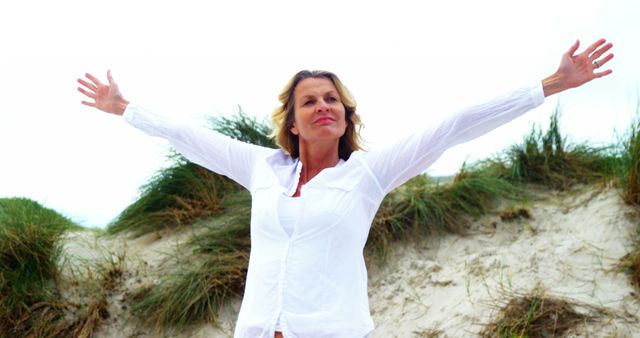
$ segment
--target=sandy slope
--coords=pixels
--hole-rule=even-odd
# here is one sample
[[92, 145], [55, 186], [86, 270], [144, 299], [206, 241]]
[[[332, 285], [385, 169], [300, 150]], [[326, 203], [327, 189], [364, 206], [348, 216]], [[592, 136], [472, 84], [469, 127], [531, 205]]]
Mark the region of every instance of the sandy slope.
[[[508, 222], [501, 221], [497, 213], [473, 220], [470, 234], [464, 237], [453, 235], [436, 236], [424, 242], [401, 246], [397, 245], [389, 266], [383, 269], [372, 269], [369, 290], [371, 312], [377, 327], [373, 337], [474, 337], [494, 317], [498, 307], [517, 294], [529, 293], [535, 286], [544, 289], [547, 295], [558, 296], [580, 303], [598, 306], [610, 313], [601, 321], [579, 327], [572, 335], [590, 337], [640, 337], [640, 298], [634, 295], [626, 276], [612, 271], [619, 258], [630, 250], [639, 219], [630, 209], [622, 204], [616, 190], [585, 187], [568, 193], [542, 192], [524, 206], [531, 212], [532, 218]], [[172, 236], [149, 235], [135, 240], [113, 239], [94, 240], [89, 233], [74, 234], [66, 247], [74, 262], [104, 258], [108, 252], [125, 256], [126, 273], [124, 282], [110, 297], [110, 316], [94, 337], [159, 337], [147, 329], [136, 329], [128, 316], [127, 297], [131, 291], [153, 282], [167, 268], [163, 258], [172, 253], [190, 234], [185, 232]], [[222, 312], [220, 327], [205, 325], [172, 336], [181, 337], [227, 337], [231, 335], [239, 304], [238, 300]], [[501, 209], [514, 207], [506, 203]], [[78, 292], [69, 291], [70, 298]]]
[[467, 237], [446, 236], [400, 252], [395, 266], [386, 273], [373, 277], [371, 281], [370, 296], [374, 320], [377, 324], [376, 337], [407, 337], [436, 332], [449, 337], [475, 336], [495, 315], [496, 308], [518, 293], [527, 293], [537, 286], [544, 288], [547, 295], [560, 296], [589, 304], [605, 307], [621, 317], [606, 318], [607, 322], [580, 329], [576, 335], [595, 337], [612, 335], [616, 337], [633, 336], [633, 332], [640, 334], [640, 325], [627, 323], [623, 318], [636, 322], [640, 311], [640, 302], [631, 295], [633, 291], [625, 276], [610, 272], [612, 266], [630, 249], [633, 224], [629, 215], [631, 211], [621, 204], [615, 190], [602, 191], [587, 190], [576, 194], [562, 194], [548, 195], [545, 200], [531, 204], [529, 208], [533, 218], [512, 223], [502, 222], [497, 215], [484, 217], [473, 224], [474, 234]]

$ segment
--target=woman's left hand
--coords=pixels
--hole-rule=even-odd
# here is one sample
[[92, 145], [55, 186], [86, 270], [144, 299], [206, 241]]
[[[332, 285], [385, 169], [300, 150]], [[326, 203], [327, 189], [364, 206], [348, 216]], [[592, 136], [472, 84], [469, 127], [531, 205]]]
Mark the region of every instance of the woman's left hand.
[[605, 54], [614, 46], [610, 43], [606, 43], [606, 39], [601, 39], [590, 45], [583, 53], [575, 54], [579, 46], [579, 41], [576, 41], [567, 52], [563, 54], [559, 68], [554, 74], [548, 77], [543, 80], [543, 88], [545, 96], [549, 96], [556, 93], [572, 88], [580, 86], [594, 79], [602, 77], [611, 74], [613, 70], [609, 69], [602, 71], [597, 71], [615, 56], [611, 53]]

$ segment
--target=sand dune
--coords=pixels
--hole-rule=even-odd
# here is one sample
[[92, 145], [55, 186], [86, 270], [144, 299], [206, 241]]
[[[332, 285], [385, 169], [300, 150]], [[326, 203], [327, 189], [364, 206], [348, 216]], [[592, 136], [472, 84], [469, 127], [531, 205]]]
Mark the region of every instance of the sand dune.
[[[376, 327], [374, 337], [474, 337], [495, 318], [500, 307], [516, 296], [529, 293], [536, 288], [546, 295], [563, 298], [575, 304], [578, 312], [599, 312], [597, 320], [577, 327], [570, 335], [582, 337], [640, 337], [640, 299], [624, 274], [615, 272], [614, 265], [631, 249], [640, 220], [633, 210], [622, 203], [617, 191], [612, 188], [581, 187], [568, 192], [532, 191], [532, 199], [523, 205], [505, 202], [497, 211], [521, 206], [530, 212], [531, 217], [504, 222], [497, 213], [469, 221], [471, 225], [468, 236], [442, 234], [418, 243], [397, 243], [387, 267], [370, 269], [370, 307]], [[72, 234], [66, 244], [67, 255], [71, 257], [68, 271], [80, 271], [79, 266], [108, 257], [123, 257], [124, 281], [109, 296], [109, 316], [93, 337], [151, 337], [162, 336], [146, 328], [136, 328], [135, 320], [129, 317], [128, 298], [132, 291], [154, 282], [161, 274], [169, 269], [167, 255], [184, 248], [180, 246], [192, 233], [186, 232], [170, 235], [152, 234], [133, 240], [123, 237], [95, 239], [90, 232]], [[222, 311], [220, 326], [204, 325], [168, 335], [178, 337], [231, 337], [239, 303], [238, 299]], [[82, 285], [68, 287], [67, 296], [72, 298], [82, 294]]]

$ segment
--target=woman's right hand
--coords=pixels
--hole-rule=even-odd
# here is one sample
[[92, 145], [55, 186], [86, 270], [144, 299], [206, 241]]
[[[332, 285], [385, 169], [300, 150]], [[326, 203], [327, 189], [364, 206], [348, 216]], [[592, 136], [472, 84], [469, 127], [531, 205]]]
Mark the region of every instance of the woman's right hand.
[[94, 76], [88, 73], [84, 74], [90, 82], [80, 78], [77, 80], [82, 86], [77, 88], [79, 91], [94, 101], [81, 101], [82, 104], [110, 113], [118, 115], [122, 115], [130, 101], [125, 100], [119, 90], [118, 86], [113, 79], [109, 70], [107, 73], [108, 84], [103, 84]]

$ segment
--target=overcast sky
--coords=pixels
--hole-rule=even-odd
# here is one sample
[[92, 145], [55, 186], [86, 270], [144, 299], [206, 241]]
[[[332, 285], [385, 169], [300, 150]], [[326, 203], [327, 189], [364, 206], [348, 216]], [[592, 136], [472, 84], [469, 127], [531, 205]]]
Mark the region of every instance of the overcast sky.
[[251, 115], [266, 119], [277, 104], [277, 94], [292, 75], [300, 69], [324, 69], [336, 72], [356, 96], [365, 127], [363, 134], [371, 148], [394, 141], [410, 130], [429, 126], [462, 107], [524, 85], [534, 84], [557, 69], [561, 55], [579, 38], [584, 46], [602, 37], [614, 43], [615, 58], [606, 66], [615, 70], [611, 76], [547, 100], [543, 106], [485, 136], [447, 152], [428, 172], [434, 175], [453, 174], [465, 160], [483, 159], [522, 139], [533, 123], [545, 124], [556, 105], [563, 108], [562, 129], [575, 141], [609, 144], [625, 129], [636, 112], [640, 76], [639, 1], [404, 1], [180, 1], [59, 1], [17, 1], [0, 5], [0, 31], [2, 43], [0, 81], [0, 197], [26, 196], [57, 210], [84, 225], [103, 227], [136, 198], [139, 187], [166, 164], [167, 142], [146, 136], [120, 119], [82, 105], [75, 80], [88, 71], [104, 79], [109, 68], [126, 98], [163, 114], [170, 114], [202, 123], [204, 116], [233, 114], [239, 105]]

